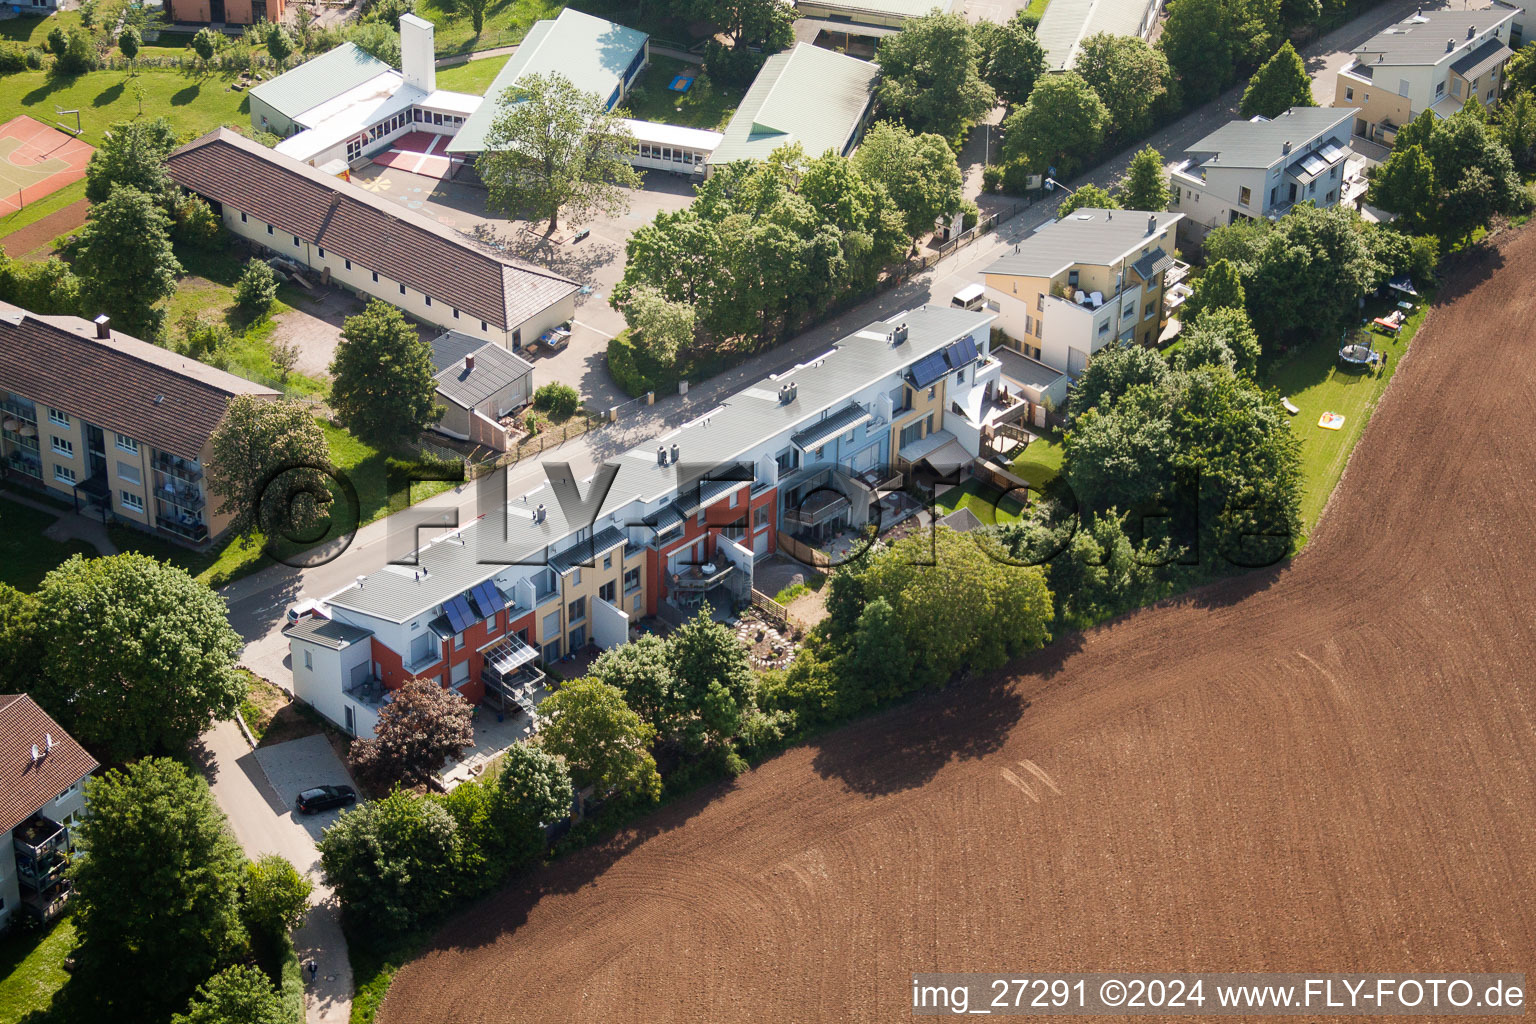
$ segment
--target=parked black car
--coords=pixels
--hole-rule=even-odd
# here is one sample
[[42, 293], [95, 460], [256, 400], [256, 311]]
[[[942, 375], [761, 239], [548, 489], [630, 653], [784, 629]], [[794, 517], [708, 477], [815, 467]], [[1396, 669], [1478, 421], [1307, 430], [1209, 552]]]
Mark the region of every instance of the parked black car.
[[354, 804], [358, 798], [351, 786], [339, 786], [327, 785], [306, 790], [297, 795], [296, 806], [300, 813], [311, 814], [337, 807]]

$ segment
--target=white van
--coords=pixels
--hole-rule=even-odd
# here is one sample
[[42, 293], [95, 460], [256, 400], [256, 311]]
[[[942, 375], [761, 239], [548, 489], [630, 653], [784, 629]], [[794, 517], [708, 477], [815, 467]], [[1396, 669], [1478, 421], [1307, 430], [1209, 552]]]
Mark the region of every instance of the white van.
[[979, 283], [973, 283], [958, 290], [954, 295], [951, 303], [952, 307], [973, 311], [981, 310], [985, 304], [985, 287]]

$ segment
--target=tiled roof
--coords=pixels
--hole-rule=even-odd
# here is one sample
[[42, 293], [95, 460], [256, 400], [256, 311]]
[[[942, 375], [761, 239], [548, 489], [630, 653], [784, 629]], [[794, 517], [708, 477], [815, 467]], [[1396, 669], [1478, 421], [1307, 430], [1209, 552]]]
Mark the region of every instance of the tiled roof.
[[[454, 332], [448, 332], [432, 341], [435, 376], [438, 394], [462, 408], [472, 408], [533, 372], [533, 365], [497, 344]], [[465, 368], [465, 357], [472, 354], [475, 358], [474, 369]]]
[[[1382, 54], [1387, 65], [1434, 65], [1465, 48], [1469, 28], [1474, 37], [1510, 21], [1519, 13], [1518, 9], [1504, 4], [1496, 3], [1489, 7], [1475, 10], [1454, 10], [1420, 11], [1375, 35], [1353, 50], [1367, 63], [1375, 63], [1375, 55]], [[1447, 49], [1448, 40], [1452, 45]]]
[[[0, 695], [0, 833], [8, 832], [93, 771], [99, 764], [26, 694]], [[31, 751], [35, 744], [41, 756], [35, 763]], [[52, 735], [53, 749], [47, 749], [47, 738]]]
[[297, 639], [337, 650], [365, 641], [373, 635], [371, 631], [348, 624], [316, 616], [308, 616], [283, 631], [289, 639]]
[[[1108, 266], [1160, 236], [1184, 215], [1175, 213], [1082, 208], [1038, 230], [985, 268], [984, 273], [1004, 275], [1048, 278], [1073, 265]], [[1155, 226], [1149, 230], [1149, 222], [1155, 219]]]
[[744, 159], [763, 159], [781, 145], [799, 142], [809, 157], [816, 158], [829, 149], [841, 154], [870, 105], [879, 73], [877, 64], [798, 42], [792, 49], [768, 57], [724, 131], [724, 138], [709, 160], [716, 165]]
[[547, 270], [515, 263], [485, 252], [429, 218], [256, 143], [222, 127], [176, 150], [167, 161], [172, 178], [185, 188], [273, 224], [278, 230], [297, 236], [504, 330], [514, 328], [577, 290], [575, 282]]
[[0, 303], [0, 387], [182, 458], [198, 460], [209, 436], [223, 419], [230, 399], [237, 395], [276, 396], [276, 392], [207, 365], [114, 330], [108, 340], [96, 339], [96, 324], [78, 317], [40, 317], [8, 303]]
[[326, 101], [391, 70], [391, 66], [348, 41], [341, 45], [301, 64], [278, 76], [251, 89], [250, 96], [261, 100], [288, 118], [293, 119]]

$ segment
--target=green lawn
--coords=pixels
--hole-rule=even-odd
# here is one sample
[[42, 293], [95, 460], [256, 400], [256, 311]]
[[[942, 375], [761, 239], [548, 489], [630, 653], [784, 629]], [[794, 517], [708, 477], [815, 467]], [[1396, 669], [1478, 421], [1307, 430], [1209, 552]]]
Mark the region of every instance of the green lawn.
[[0, 941], [0, 1022], [11, 1024], [35, 1012], [46, 1011], [69, 977], [62, 962], [75, 949], [76, 930], [72, 917], [67, 914], [54, 923], [48, 931], [15, 931]]
[[556, 18], [564, 5], [550, 0], [493, 0], [485, 13], [481, 32], [477, 36], [470, 17], [455, 12], [451, 0], [423, 0], [417, 7], [415, 13], [433, 23], [436, 53], [443, 55], [468, 52], [519, 43], [535, 21]]
[[[649, 66], [639, 77], [624, 103], [635, 119], [713, 130], [723, 129], [741, 101], [744, 90], [718, 88], [699, 67], [672, 58], [652, 56]], [[667, 87], [675, 76], [684, 72], [696, 76], [692, 85], [685, 94], [673, 91]]]
[[510, 58], [509, 56], [472, 60], [462, 65], [436, 70], [436, 83], [439, 88], [454, 91], [483, 96], [498, 73]]
[[[1376, 347], [1387, 354], [1386, 370], [1368, 372], [1341, 367], [1337, 359], [1338, 344], [1332, 339], [1320, 339], [1264, 373], [1264, 384], [1277, 390], [1301, 410], [1290, 422], [1301, 439], [1304, 486], [1302, 509], [1303, 530], [1309, 533], [1316, 523], [1372, 413], [1430, 307], [1428, 302], [1421, 300], [1395, 338], [1379, 330], [1373, 332]], [[1317, 426], [1324, 411], [1344, 415], [1343, 428], [1334, 431]], [[1391, 304], [1368, 304], [1367, 316], [1381, 315]]]
[[1041, 438], [1030, 442], [1024, 451], [1013, 461], [1011, 469], [1014, 474], [1024, 479], [1034, 489], [1041, 490], [1058, 476], [1062, 468], [1063, 449], [1061, 444]]
[[972, 479], [959, 486], [951, 489], [935, 498], [936, 514], [945, 515], [962, 507], [967, 508], [985, 525], [1018, 521], [1023, 512], [1023, 505], [1011, 497], [1006, 497], [994, 489]]
[[1025, 10], [1026, 17], [1032, 19], [1033, 23], [1037, 24], [1043, 16], [1049, 4], [1050, 0], [1031, 0], [1028, 6]]
[[0, 497], [0, 581], [24, 591], [33, 591], [48, 572], [77, 552], [90, 557], [99, 554], [94, 548], [81, 542], [60, 543], [42, 536], [42, 531], [54, 523], [58, 516]]

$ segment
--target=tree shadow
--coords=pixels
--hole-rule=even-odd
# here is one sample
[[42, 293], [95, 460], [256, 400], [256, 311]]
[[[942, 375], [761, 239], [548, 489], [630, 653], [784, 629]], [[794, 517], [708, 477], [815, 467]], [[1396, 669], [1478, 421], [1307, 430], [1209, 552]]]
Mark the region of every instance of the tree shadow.
[[195, 101], [200, 93], [201, 87], [201, 82], [195, 82], [171, 95], [169, 102], [173, 106], [183, 106], [188, 105]]
[[124, 83], [120, 81], [100, 92], [92, 101], [92, 105], [99, 108], [115, 102], [121, 97], [124, 91]]

